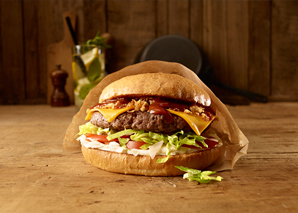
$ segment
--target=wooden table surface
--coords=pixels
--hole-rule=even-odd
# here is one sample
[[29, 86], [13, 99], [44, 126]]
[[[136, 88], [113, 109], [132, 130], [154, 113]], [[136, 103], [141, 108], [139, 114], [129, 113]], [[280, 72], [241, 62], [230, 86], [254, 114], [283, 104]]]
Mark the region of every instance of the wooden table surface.
[[81, 153], [65, 154], [62, 150], [62, 143], [65, 131], [76, 111], [74, 107], [54, 108], [46, 105], [36, 106], [0, 106], [0, 212], [146, 212], [290, 212], [298, 212], [298, 103], [269, 103], [267, 104], [252, 104], [248, 106], [227, 106], [240, 128], [248, 138], [250, 142], [248, 153], [237, 162], [233, 170], [218, 173], [225, 179], [223, 181], [200, 185], [196, 182], [191, 182], [180, 177], [150, 177], [116, 174], [100, 170], [86, 163]]

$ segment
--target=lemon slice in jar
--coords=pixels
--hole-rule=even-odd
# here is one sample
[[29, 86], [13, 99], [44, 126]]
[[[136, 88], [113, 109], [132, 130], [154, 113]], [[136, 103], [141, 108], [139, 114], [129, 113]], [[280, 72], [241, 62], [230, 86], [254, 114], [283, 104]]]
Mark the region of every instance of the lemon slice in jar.
[[85, 53], [81, 55], [81, 58], [85, 65], [87, 69], [88, 69], [88, 68], [91, 63], [98, 55], [98, 48], [94, 47], [96, 48], [93, 48], [92, 50]]

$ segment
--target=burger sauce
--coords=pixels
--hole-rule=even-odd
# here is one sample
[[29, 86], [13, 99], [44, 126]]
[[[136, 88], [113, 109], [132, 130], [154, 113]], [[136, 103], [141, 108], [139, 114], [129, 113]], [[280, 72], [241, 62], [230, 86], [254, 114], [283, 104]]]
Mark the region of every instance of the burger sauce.
[[173, 121], [172, 115], [164, 108], [177, 109], [180, 111], [184, 111], [188, 106], [184, 104], [180, 104], [173, 102], [167, 100], [162, 98], [155, 98], [151, 101], [153, 102], [149, 107], [149, 112], [153, 114], [159, 114], [164, 116], [167, 123], [172, 123]]
[[157, 114], [165, 116], [164, 117], [166, 122], [168, 123], [172, 123], [173, 121], [172, 115], [164, 108], [158, 104], [156, 103], [154, 103], [149, 105], [149, 112], [153, 114]]

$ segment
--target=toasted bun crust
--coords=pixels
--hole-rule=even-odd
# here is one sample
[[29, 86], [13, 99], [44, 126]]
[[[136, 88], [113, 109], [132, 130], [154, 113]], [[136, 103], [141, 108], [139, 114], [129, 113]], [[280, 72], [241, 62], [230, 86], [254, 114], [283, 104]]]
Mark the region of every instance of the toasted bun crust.
[[82, 146], [82, 152], [86, 160], [92, 165], [99, 168], [107, 171], [126, 174], [130, 174], [150, 176], [176, 176], [181, 175], [185, 173], [174, 167], [177, 166], [182, 166], [195, 169], [203, 169], [209, 166], [219, 158], [221, 150], [221, 147], [214, 148], [203, 151], [187, 154], [171, 155], [166, 163], [156, 163], [158, 158], [164, 158], [164, 156], [157, 156], [153, 159], [149, 156], [140, 155], [136, 156], [130, 154], [126, 154], [113, 152], [90, 148], [86, 148], [85, 146]]
[[99, 100], [100, 103], [105, 100], [112, 99], [120, 97], [134, 97], [151, 96], [155, 96], [178, 99], [181, 100], [199, 103], [205, 106], [209, 106], [211, 104], [211, 100], [208, 94], [196, 84], [192, 81], [188, 79], [176, 74], [160, 73], [144, 73], [146, 74], [141, 74], [124, 77], [110, 84], [103, 90]]

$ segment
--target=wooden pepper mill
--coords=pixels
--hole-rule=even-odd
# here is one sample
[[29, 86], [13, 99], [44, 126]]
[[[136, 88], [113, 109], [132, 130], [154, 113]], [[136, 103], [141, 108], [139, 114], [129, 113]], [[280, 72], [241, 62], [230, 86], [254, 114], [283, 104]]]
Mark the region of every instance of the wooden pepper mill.
[[51, 73], [52, 83], [54, 87], [54, 89], [53, 93], [51, 97], [51, 105], [56, 107], [59, 106], [69, 106], [70, 104], [69, 97], [65, 90], [66, 80], [67, 76], [68, 78], [68, 74], [66, 71], [62, 70], [61, 69], [61, 65], [59, 64], [60, 65], [56, 65], [56, 70], [52, 71]]

